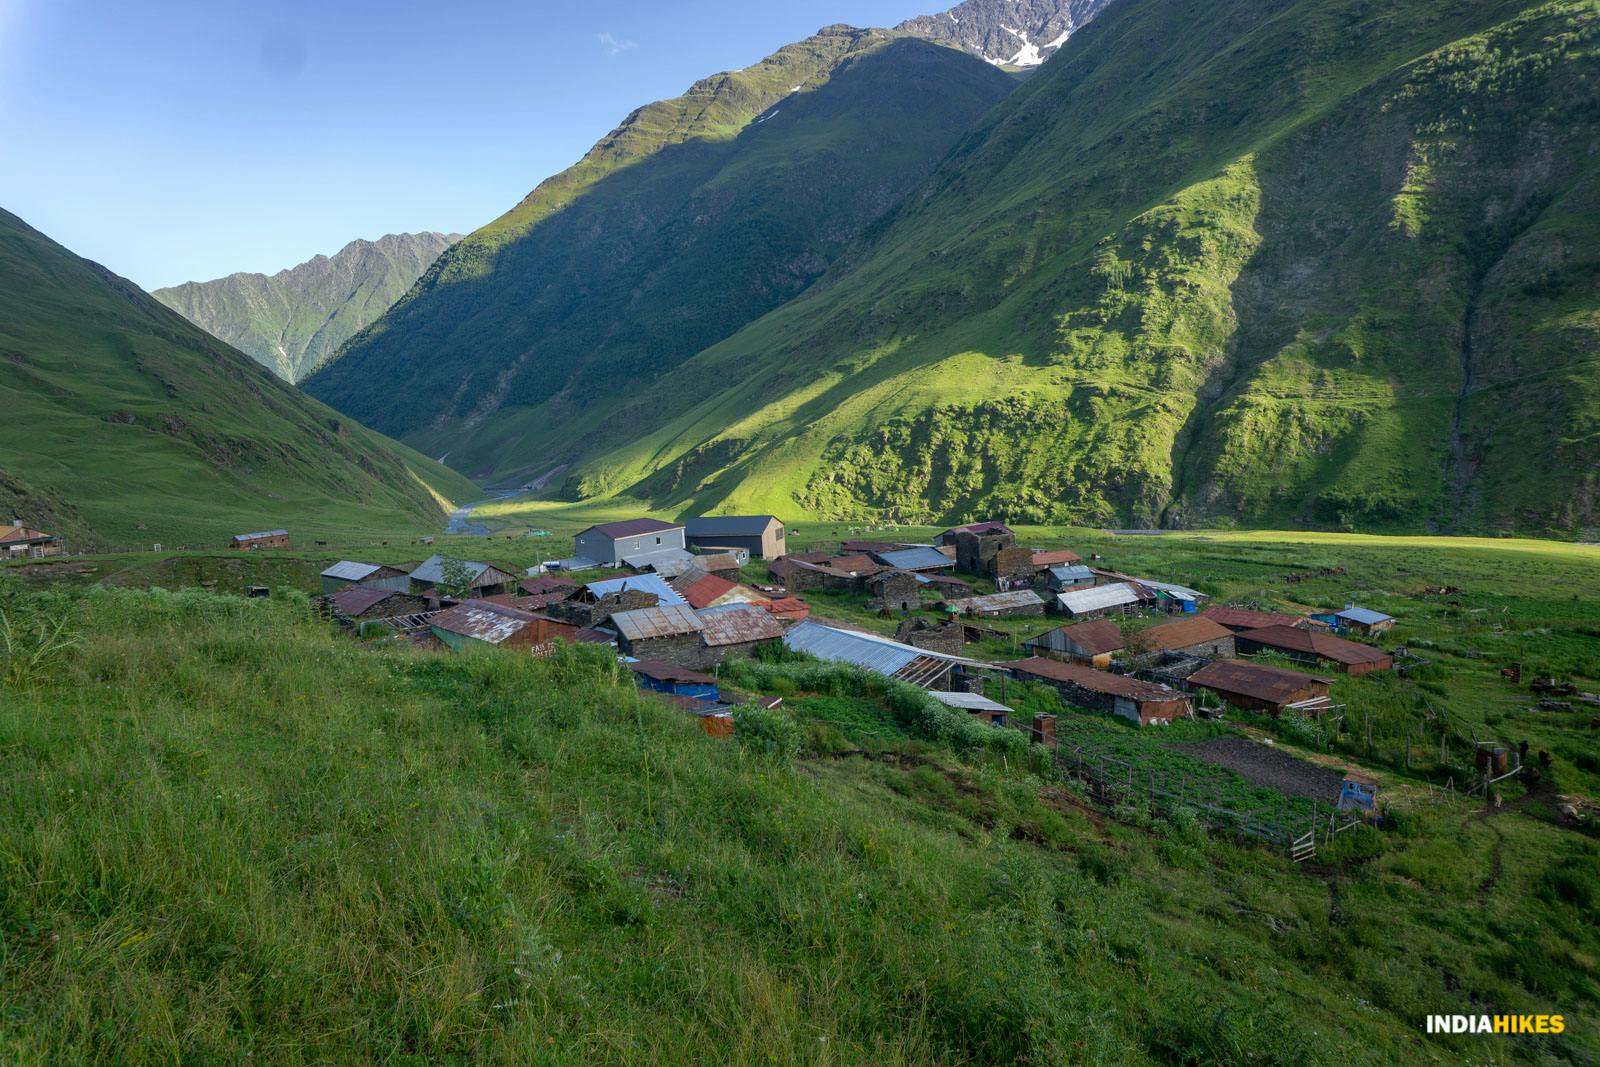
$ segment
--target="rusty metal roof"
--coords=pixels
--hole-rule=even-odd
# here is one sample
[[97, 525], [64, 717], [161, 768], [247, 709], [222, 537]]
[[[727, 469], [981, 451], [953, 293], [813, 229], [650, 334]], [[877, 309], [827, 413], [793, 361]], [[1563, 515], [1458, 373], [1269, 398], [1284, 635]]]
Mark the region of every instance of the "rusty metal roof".
[[739, 588], [736, 583], [709, 573], [699, 572], [699, 576], [680, 586], [679, 592], [691, 607], [698, 609], [709, 607], [715, 600]]
[[711, 676], [660, 660], [632, 660], [625, 664], [633, 672], [655, 680], [680, 683], [705, 684], [716, 684], [716, 679]]
[[697, 613], [704, 627], [702, 636], [706, 646], [713, 647], [747, 643], [778, 638], [784, 634], [784, 628], [777, 618], [761, 607], [751, 604], [730, 604], [704, 610]]
[[1055, 651], [1073, 652], [1072, 644], [1082, 654], [1091, 656], [1120, 651], [1125, 647], [1126, 643], [1117, 624], [1110, 619], [1096, 619], [1055, 629], [1023, 642], [1030, 647], [1045, 647]]
[[1372, 646], [1339, 638], [1319, 631], [1287, 626], [1272, 626], [1237, 634], [1240, 639], [1252, 641], [1268, 647], [1311, 654], [1323, 659], [1348, 665], [1370, 663], [1391, 660], [1389, 654]]
[[1273, 612], [1262, 612], [1224, 605], [1211, 607], [1202, 613], [1201, 617], [1211, 619], [1233, 630], [1242, 630], [1257, 629], [1276, 625], [1291, 626], [1305, 622], [1301, 618], [1289, 614]]
[[354, 618], [364, 613], [380, 602], [393, 596], [399, 595], [398, 591], [367, 587], [359, 587], [342, 590], [333, 594], [332, 601], [334, 608], [342, 614]]
[[1025, 609], [1043, 606], [1044, 601], [1030, 588], [949, 601], [946, 606], [951, 610], [962, 614]]
[[1029, 659], [1006, 662], [997, 665], [1017, 673], [1059, 682], [1065, 682], [1086, 690], [1142, 701], [1168, 701], [1184, 699], [1184, 694], [1168, 687], [1080, 665], [1046, 658], [1034, 657]]
[[1187, 680], [1191, 684], [1213, 689], [1221, 693], [1241, 695], [1281, 705], [1294, 700], [1310, 686], [1320, 684], [1326, 686], [1329, 680], [1296, 671], [1235, 660], [1220, 660], [1212, 663], [1191, 674]]
[[1133, 635], [1130, 640], [1133, 645], [1147, 651], [1182, 649], [1233, 637], [1233, 631], [1214, 620], [1199, 615], [1148, 628]]
[[575, 583], [567, 579], [548, 575], [542, 575], [519, 581], [519, 587], [525, 595], [537, 595], [563, 593], [569, 596], [576, 593], [580, 587]]
[[995, 533], [1012, 534], [1011, 529], [1001, 521], [989, 520], [951, 528], [942, 532], [939, 536], [942, 540], [963, 532], [976, 534]]
[[1081, 557], [1073, 551], [1063, 549], [1061, 550], [1037, 550], [1033, 552], [1032, 559], [1033, 565], [1043, 567], [1062, 565], [1071, 565], [1081, 563]]
[[667, 604], [615, 613], [610, 616], [610, 624], [615, 627], [620, 635], [629, 640], [642, 640], [702, 632], [705, 623], [686, 604]]
[[535, 621], [535, 616], [520, 610], [481, 600], [469, 600], [435, 615], [429, 621], [433, 627], [488, 643], [498, 645], [513, 636]]
[[284, 537], [288, 536], [288, 531], [283, 529], [276, 530], [246, 533], [234, 535], [233, 540], [238, 541], [252, 540], [275, 537]]

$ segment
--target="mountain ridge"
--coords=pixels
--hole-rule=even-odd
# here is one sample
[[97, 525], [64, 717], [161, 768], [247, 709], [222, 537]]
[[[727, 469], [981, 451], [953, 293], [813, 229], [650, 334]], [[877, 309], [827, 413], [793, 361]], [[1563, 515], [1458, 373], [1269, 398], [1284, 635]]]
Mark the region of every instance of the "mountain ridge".
[[151, 291], [151, 295], [209, 332], [251, 356], [285, 380], [295, 383], [313, 371], [349, 338], [388, 309], [460, 235], [428, 231], [420, 233], [387, 234], [375, 240], [353, 239], [332, 255], [321, 254], [271, 274], [241, 271], [207, 281], [192, 281]]
[[1074, 34], [1102, 11], [1112, 0], [965, 0], [945, 12], [912, 18], [896, 25], [895, 30], [926, 38], [950, 42], [997, 66], [1022, 69], [1040, 66]]
[[[445, 253], [386, 315], [348, 342], [337, 358], [304, 383], [307, 390], [386, 432], [401, 434], [466, 470], [480, 469], [522, 434], [515, 413], [549, 400], [580, 421], [585, 408], [605, 393], [627, 390], [801, 292], [854, 239], [926, 175], [965, 129], [1012, 88], [1010, 77], [956, 48], [888, 31], [833, 26], [743, 69], [700, 80], [684, 96], [638, 108], [573, 167], [540, 183], [525, 199]], [[365, 385], [374, 373], [440, 400], [433, 410], [388, 404]], [[433, 427], [456, 424], [493, 431], [465, 441], [431, 433]]]
[[0, 209], [0, 396], [8, 417], [0, 422], [0, 500], [17, 515], [67, 534], [76, 546], [200, 542], [220, 543], [239, 531], [289, 526], [297, 537], [344, 536], [376, 530], [437, 530], [451, 501], [475, 498], [473, 483], [304, 396], [246, 356], [195, 326], [113, 271], [69, 251], [12, 214]]

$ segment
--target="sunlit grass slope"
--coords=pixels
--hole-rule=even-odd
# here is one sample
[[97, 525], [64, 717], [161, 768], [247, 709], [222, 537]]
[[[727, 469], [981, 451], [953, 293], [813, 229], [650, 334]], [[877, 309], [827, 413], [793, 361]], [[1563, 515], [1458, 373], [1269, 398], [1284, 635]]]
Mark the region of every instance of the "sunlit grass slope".
[[[458, 657], [361, 648], [313, 618], [303, 597], [253, 601], [201, 594], [96, 590], [77, 598], [0, 595], [18, 632], [60, 620], [82, 645], [0, 679], [0, 1056], [12, 1063], [324, 1062], [1319, 1063], [1583, 1062], [1595, 1053], [1595, 842], [1520, 814], [1486, 823], [1468, 808], [1420, 808], [1386, 834], [1348, 837], [1317, 872], [1149, 814], [1091, 815], [1072, 794], [1012, 764], [913, 738], [889, 746], [896, 758], [785, 756], [755, 732], [748, 743], [712, 741], [681, 713], [639, 697], [604, 655]], [[1571, 1029], [1561, 1038], [1430, 1039], [1421, 1030], [1427, 1011], [1565, 1011]], [[801, 719], [882, 716], [881, 736], [906, 736], [869, 684], [795, 699]]]
[[447, 502], [471, 502], [479, 493], [469, 481], [294, 391], [238, 352], [198, 329], [120, 277], [64, 249], [14, 216], [0, 210], [0, 492], [0, 511], [70, 537], [74, 545], [221, 542], [234, 533], [285, 527], [304, 539], [439, 528]]

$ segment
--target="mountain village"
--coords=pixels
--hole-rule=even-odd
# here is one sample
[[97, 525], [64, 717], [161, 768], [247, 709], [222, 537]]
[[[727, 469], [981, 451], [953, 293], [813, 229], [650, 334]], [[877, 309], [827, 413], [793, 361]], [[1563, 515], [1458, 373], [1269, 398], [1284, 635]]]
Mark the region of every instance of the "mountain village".
[[10, 155], [0, 237], [0, 1064], [758, 1064], [1581, 1065], [1600, 1063], [1600, 41], [1600, 0], [975, 0], [711, 5], [77, 4], [0, 0], [0, 143]]
[[[1337, 730], [1347, 708], [1329, 697], [1331, 676], [1358, 677], [1426, 662], [1403, 647], [1382, 647], [1396, 619], [1358, 604], [1300, 615], [1220, 603], [1179, 582], [1109, 570], [1067, 548], [1024, 545], [1005, 523], [990, 520], [944, 529], [929, 544], [843, 538], [832, 550], [788, 551], [785, 523], [774, 515], [696, 517], [679, 522], [643, 517], [594, 525], [575, 535], [576, 554], [515, 573], [512, 567], [435, 555], [408, 567], [344, 560], [321, 572], [322, 602], [330, 616], [352, 631], [441, 650], [501, 649], [510, 654], [547, 656], [562, 642], [608, 646], [644, 689], [691, 715], [714, 737], [734, 735], [733, 706], [752, 700], [775, 708], [782, 698], [727, 687], [718, 676], [730, 660], [781, 655], [853, 666], [912, 686], [989, 727], [1024, 732], [1033, 743], [1058, 750], [1057, 715], [1038, 711], [1024, 719], [1004, 701], [1004, 687], [1024, 683], [1050, 691], [1064, 712], [1105, 714], [1148, 729], [1196, 717], [1223, 718], [1234, 712], [1298, 716]], [[1263, 786], [1301, 770], [1323, 784], [1315, 796], [1335, 829], [1380, 816], [1376, 778], [1354, 766], [1339, 777], [1254, 742], [1246, 749], [1219, 745], [1214, 761]], [[1478, 760], [1482, 786], [1519, 773], [1527, 752], [1488, 742]], [[1275, 826], [1260, 835], [1303, 860], [1314, 854], [1314, 835]], [[876, 625], [830, 618], [817, 593], [852, 604]], [[240, 549], [288, 546], [285, 530], [235, 537]], [[1011, 644], [1013, 656], [980, 653], [984, 640]], [[1075, 753], [1067, 771], [1094, 778]]]

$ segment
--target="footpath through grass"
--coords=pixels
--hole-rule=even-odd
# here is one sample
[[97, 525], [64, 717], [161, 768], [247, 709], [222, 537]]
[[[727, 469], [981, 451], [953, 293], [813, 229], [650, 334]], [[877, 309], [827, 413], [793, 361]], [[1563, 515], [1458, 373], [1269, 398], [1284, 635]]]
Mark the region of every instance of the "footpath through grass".
[[[635, 692], [605, 655], [574, 649], [545, 662], [505, 655], [456, 656], [356, 646], [313, 617], [303, 597], [252, 601], [203, 593], [102, 589], [0, 595], [15, 640], [0, 680], [0, 1059], [10, 1063], [335, 1062], [1272, 1063], [1590, 1061], [1599, 1053], [1593, 912], [1600, 862], [1596, 842], [1516, 812], [1485, 820], [1460, 806], [1420, 810], [1390, 834], [1363, 834], [1340, 865], [1308, 873], [1280, 857], [1134, 810], [1113, 821], [1086, 810], [1072, 792], [982, 748], [964, 757], [926, 740], [904, 761], [839, 750], [792, 759], [701, 735], [692, 719]], [[1428, 1011], [1564, 1011], [1567, 1035], [1505, 1039], [1426, 1038]], [[816, 716], [869, 726], [875, 690], [808, 696], [798, 684], [790, 696]]]

